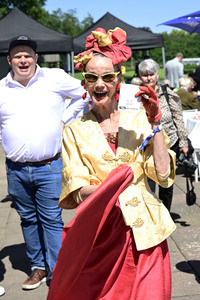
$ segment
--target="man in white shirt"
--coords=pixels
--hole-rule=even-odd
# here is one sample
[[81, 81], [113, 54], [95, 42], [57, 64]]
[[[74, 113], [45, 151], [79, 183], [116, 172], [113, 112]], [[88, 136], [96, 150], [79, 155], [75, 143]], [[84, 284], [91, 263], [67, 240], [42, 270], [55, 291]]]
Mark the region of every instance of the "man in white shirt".
[[[37, 43], [24, 35], [12, 40], [9, 47], [8, 62], [12, 69], [10, 73], [0, 81], [0, 140], [6, 155], [6, 162], [8, 186], [8, 191], [21, 218], [21, 224], [32, 273], [23, 284], [21, 288], [30, 290], [39, 287], [41, 283], [51, 278], [61, 244], [63, 224], [61, 210], [58, 205], [62, 181], [62, 160], [61, 155], [62, 127], [76, 116], [79, 111], [86, 107], [89, 99], [82, 100], [82, 96], [85, 91], [78, 80], [73, 78], [60, 69], [40, 68], [37, 64], [38, 55], [36, 53]], [[66, 98], [71, 98], [71, 105], [64, 111]]]
[[168, 61], [165, 66], [165, 75], [166, 79], [170, 80], [171, 87], [174, 88], [179, 87], [179, 78], [183, 76], [184, 75], [183, 64], [181, 63], [183, 58], [183, 54], [181, 53], [177, 53], [175, 58], [171, 60]]

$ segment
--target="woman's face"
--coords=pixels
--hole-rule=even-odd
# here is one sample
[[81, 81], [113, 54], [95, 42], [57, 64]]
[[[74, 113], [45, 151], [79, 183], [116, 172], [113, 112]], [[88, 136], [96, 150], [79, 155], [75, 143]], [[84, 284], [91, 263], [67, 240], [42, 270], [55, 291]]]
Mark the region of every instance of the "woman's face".
[[109, 81], [109, 77], [113, 77], [109, 75], [103, 79], [101, 76], [107, 73], [117, 73], [114, 69], [114, 67], [111, 59], [106, 57], [98, 56], [93, 56], [87, 64], [85, 69], [85, 73], [92, 73], [97, 75], [98, 76], [96, 81], [92, 82], [91, 82], [89, 78], [87, 82], [87, 75], [85, 75], [85, 80], [86, 88], [89, 93], [94, 105], [101, 106], [107, 105], [107, 104], [113, 102], [111, 101], [116, 101], [115, 98], [116, 86], [121, 80], [121, 74], [119, 73], [114, 79]]
[[148, 71], [144, 72], [143, 72], [141, 76], [140, 74], [141, 81], [142, 79], [142, 84], [145, 86], [149, 85], [154, 89], [155, 89], [157, 82], [159, 78], [159, 75], [156, 73], [151, 73]]

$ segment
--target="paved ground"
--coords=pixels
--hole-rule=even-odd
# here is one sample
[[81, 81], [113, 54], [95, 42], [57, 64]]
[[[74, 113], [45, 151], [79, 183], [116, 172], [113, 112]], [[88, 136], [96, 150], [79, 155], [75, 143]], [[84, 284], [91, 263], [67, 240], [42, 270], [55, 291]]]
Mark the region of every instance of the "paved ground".
[[[185, 198], [186, 184], [183, 174], [178, 174], [176, 177], [174, 192], [174, 196], [172, 208], [172, 216], [177, 226], [176, 230], [168, 240], [170, 252], [172, 273], [172, 299], [187, 300], [200, 300], [200, 208], [200, 182], [194, 183], [197, 200], [195, 205], [189, 207], [186, 204]], [[25, 252], [25, 244], [22, 236], [19, 217], [12, 205], [9, 197], [7, 194], [7, 184], [5, 175], [4, 156], [2, 149], [0, 145], [0, 259], [0, 285], [5, 286], [6, 294], [2, 296], [2, 300], [33, 300], [38, 299], [43, 300], [47, 298], [48, 288], [45, 284], [41, 285], [38, 289], [30, 291], [24, 291], [20, 288], [22, 283], [30, 272]], [[63, 211], [63, 217], [65, 224], [74, 216], [74, 211]]]

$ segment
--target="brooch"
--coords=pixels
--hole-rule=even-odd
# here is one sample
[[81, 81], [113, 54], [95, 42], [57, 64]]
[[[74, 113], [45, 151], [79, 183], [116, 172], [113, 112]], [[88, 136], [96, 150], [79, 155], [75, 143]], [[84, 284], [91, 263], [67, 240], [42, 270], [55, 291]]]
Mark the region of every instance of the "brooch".
[[140, 218], [136, 218], [138, 219], [134, 222], [132, 226], [138, 228], [140, 228], [144, 223], [144, 221]]
[[112, 155], [107, 151], [102, 155], [102, 157], [104, 160], [109, 162], [110, 163], [114, 161], [118, 162], [120, 160], [125, 163], [129, 162], [131, 160], [131, 156], [127, 151], [125, 152], [121, 155], [118, 156], [120, 157], [115, 157]]
[[140, 202], [137, 197], [132, 198], [134, 199], [129, 200], [124, 204], [127, 206], [129, 205], [133, 207], [139, 206], [138, 205]]

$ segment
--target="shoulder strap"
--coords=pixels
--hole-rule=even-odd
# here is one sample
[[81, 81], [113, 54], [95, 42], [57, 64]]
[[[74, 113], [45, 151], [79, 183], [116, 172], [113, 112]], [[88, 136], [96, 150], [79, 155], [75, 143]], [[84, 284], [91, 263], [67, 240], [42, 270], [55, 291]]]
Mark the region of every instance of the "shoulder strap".
[[160, 86], [162, 87], [161, 88], [164, 96], [165, 96], [167, 103], [169, 103], [169, 95], [167, 91], [167, 86], [169, 85], [165, 84]]

